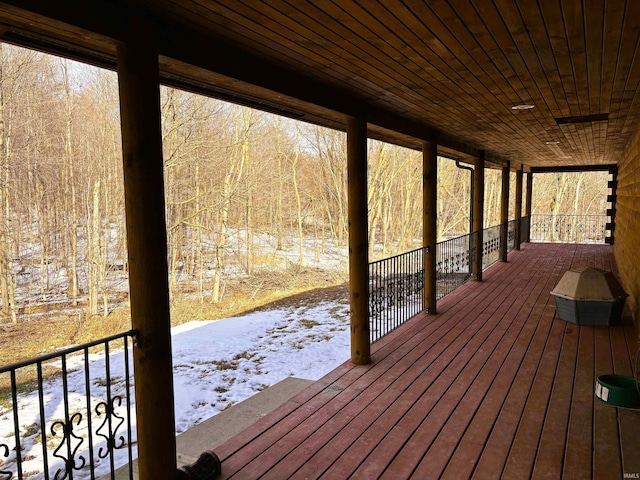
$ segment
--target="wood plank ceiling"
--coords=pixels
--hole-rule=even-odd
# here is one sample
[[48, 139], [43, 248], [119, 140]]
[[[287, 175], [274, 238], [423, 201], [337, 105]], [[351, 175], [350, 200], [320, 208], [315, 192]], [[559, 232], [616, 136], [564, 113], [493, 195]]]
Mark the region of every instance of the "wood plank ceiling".
[[[363, 108], [371, 113], [373, 135], [407, 145], [420, 145], [412, 137], [429, 137], [436, 129], [444, 145], [464, 144], [463, 151], [486, 150], [488, 158], [533, 166], [589, 165], [615, 163], [632, 135], [640, 126], [640, 51], [640, 2], [634, 0], [437, 0], [422, 1], [376, 0], [347, 1], [339, 0], [143, 0], [143, 4], [161, 24], [161, 65], [168, 79], [185, 79], [204, 92], [214, 82], [221, 91], [244, 95], [270, 109], [331, 126], [341, 125], [344, 115]], [[114, 44], [123, 39], [124, 20], [117, 13], [126, 11], [126, 2], [119, 0], [82, 0], [82, 15], [72, 10], [81, 4], [75, 0], [13, 0], [0, 5], [0, 21], [9, 27], [7, 38], [11, 42], [11, 33], [24, 32], [111, 58]], [[513, 105], [534, 104], [529, 110], [512, 110]], [[583, 116], [558, 124], [556, 119]], [[109, 6], [109, 15], [95, 15]], [[400, 135], [390, 132], [397, 124]], [[594, 114], [608, 119], [588, 119]]]

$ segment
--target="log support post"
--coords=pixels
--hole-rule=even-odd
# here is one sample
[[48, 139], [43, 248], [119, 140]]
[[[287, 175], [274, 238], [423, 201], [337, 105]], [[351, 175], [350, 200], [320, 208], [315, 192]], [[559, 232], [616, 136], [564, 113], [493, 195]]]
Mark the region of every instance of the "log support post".
[[437, 141], [423, 142], [423, 242], [424, 280], [424, 288], [423, 307], [425, 312], [429, 314], [436, 314], [436, 252], [437, 230]]
[[483, 236], [484, 188], [484, 168], [485, 160], [483, 151], [480, 155], [475, 162], [473, 212], [473, 230], [475, 234], [475, 252], [473, 273], [475, 281], [482, 281], [483, 247]]
[[523, 240], [530, 243], [531, 218], [532, 210], [532, 196], [533, 178], [533, 174], [531, 171], [527, 173], [526, 187], [525, 206], [525, 216], [528, 216], [527, 223], [527, 228], [525, 232], [525, 237]]
[[509, 209], [509, 197], [510, 175], [510, 163], [508, 160], [507, 163], [502, 169], [501, 174], [501, 180], [502, 182], [500, 211], [501, 237], [499, 257], [501, 262], [507, 262], [508, 252], [508, 226], [509, 221], [508, 217]]
[[126, 220], [132, 328], [138, 331], [138, 344], [133, 350], [138, 441], [138, 465], [140, 479], [173, 479], [176, 471], [175, 424], [168, 279], [160, 105], [158, 55], [155, 43], [156, 33], [152, 25], [132, 8], [128, 43], [117, 46], [117, 66], [120, 100]]
[[522, 242], [521, 228], [522, 218], [522, 205], [523, 183], [523, 167], [522, 167], [516, 171], [516, 181], [515, 204], [515, 217], [516, 221], [515, 240], [516, 249], [519, 250]]
[[368, 223], [367, 176], [367, 123], [363, 117], [349, 118], [347, 125], [347, 152], [349, 260], [350, 320], [351, 342], [351, 361], [357, 365], [370, 364], [369, 307]]

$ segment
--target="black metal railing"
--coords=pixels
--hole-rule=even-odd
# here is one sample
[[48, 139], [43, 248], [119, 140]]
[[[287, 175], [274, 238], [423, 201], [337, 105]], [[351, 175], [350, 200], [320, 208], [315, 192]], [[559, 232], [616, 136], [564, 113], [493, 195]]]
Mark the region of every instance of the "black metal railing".
[[469, 235], [465, 235], [439, 242], [436, 247], [436, 295], [438, 300], [450, 293], [470, 279], [473, 273], [472, 268], [475, 257], [475, 245], [476, 233]]
[[[369, 306], [370, 340], [373, 343], [392, 331], [423, 310], [424, 272], [424, 247], [392, 257], [369, 263]], [[473, 262], [475, 258], [475, 245], [476, 233], [449, 239], [436, 244], [436, 296], [438, 300], [450, 293], [470, 279], [472, 275]]]
[[520, 231], [521, 237], [520, 235], [521, 242], [529, 242], [530, 240], [530, 225], [531, 217], [529, 216], [522, 216], [520, 222]]
[[496, 225], [483, 230], [483, 252], [482, 262], [483, 270], [497, 262], [500, 258], [500, 250], [502, 243], [501, 233], [503, 228], [502, 225]]
[[130, 348], [135, 341], [135, 331], [130, 331], [39, 357], [0, 368], [0, 480], [25, 479], [37, 474], [38, 478], [58, 480], [81, 478], [95, 479], [110, 472], [113, 479], [116, 465], [129, 463], [129, 479], [133, 478], [132, 466], [134, 438], [132, 426], [132, 372]]
[[606, 229], [607, 215], [551, 215], [531, 214], [530, 235], [530, 242], [578, 243], [605, 243]]
[[508, 222], [507, 227], [507, 252], [513, 251], [516, 247], [516, 236], [517, 220], [513, 219]]
[[373, 343], [401, 325], [422, 310], [422, 299], [424, 287], [424, 247], [392, 257], [376, 261], [369, 264], [369, 306], [370, 342]]
[[[369, 264], [369, 304], [370, 338], [372, 344], [423, 310], [424, 270], [424, 247], [415, 250]], [[473, 264], [475, 257], [475, 245], [476, 233], [438, 242], [436, 246], [436, 299], [439, 300], [469, 280], [473, 274]], [[507, 253], [516, 248], [516, 230], [519, 224], [514, 218], [505, 225], [496, 225], [483, 230], [482, 266], [483, 270], [499, 261], [504, 228], [507, 228]], [[527, 241], [530, 217], [526, 216], [520, 219], [521, 241]]]

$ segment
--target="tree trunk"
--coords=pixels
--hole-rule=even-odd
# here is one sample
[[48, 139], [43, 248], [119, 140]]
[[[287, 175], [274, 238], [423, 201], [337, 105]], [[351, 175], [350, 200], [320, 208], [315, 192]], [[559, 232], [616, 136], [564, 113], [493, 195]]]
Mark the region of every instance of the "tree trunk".
[[247, 189], [246, 218], [246, 270], [248, 275], [253, 274], [254, 266], [254, 239], [253, 216], [253, 187], [252, 168], [250, 156], [249, 132], [251, 127], [251, 119], [252, 111], [248, 108], [242, 107], [243, 127], [242, 157], [242, 162], [245, 166], [247, 173], [247, 178], [248, 182]]
[[283, 239], [284, 235], [283, 228], [283, 209], [282, 202], [283, 204], [284, 185], [283, 178], [282, 159], [283, 153], [279, 150], [277, 154], [278, 178], [278, 193], [276, 207], [276, 214], [277, 250], [279, 251], [283, 250]]
[[300, 150], [299, 131], [295, 149], [294, 158], [291, 165], [292, 169], [292, 179], [295, 199], [296, 201], [296, 207], [297, 229], [299, 245], [299, 250], [298, 263], [303, 266], [304, 260], [304, 243], [303, 218], [301, 196], [298, 184], [297, 173], [297, 168], [300, 154]]
[[0, 184], [0, 203], [4, 217], [0, 223], [0, 295], [2, 303], [2, 315], [15, 323], [16, 319], [12, 297], [13, 287], [13, 280], [10, 238], [11, 211], [10, 206], [9, 182], [10, 136], [10, 128], [7, 124], [8, 113], [4, 93], [5, 82], [2, 45], [0, 43], [0, 167], [2, 171], [2, 180]]
[[194, 270], [197, 276], [198, 282], [198, 295], [199, 303], [203, 305], [204, 299], [204, 269], [203, 254], [202, 237], [204, 226], [204, 217], [201, 213], [201, 205], [200, 201], [201, 189], [200, 185], [201, 181], [200, 176], [200, 163], [199, 158], [196, 158], [195, 176], [196, 196], [195, 210], [196, 212], [195, 222], [197, 226], [194, 235]]
[[578, 175], [578, 179], [575, 185], [575, 190], [574, 195], [572, 224], [573, 242], [578, 243], [582, 243], [584, 240], [582, 234], [587, 232], [578, 232], [577, 223], [578, 219], [577, 215], [583, 212], [579, 212], [579, 207], [580, 193], [584, 179], [584, 172], [580, 172]]
[[69, 199], [71, 212], [65, 212], [65, 215], [71, 214], [70, 228], [71, 258], [71, 267], [68, 271], [68, 277], [70, 282], [69, 289], [69, 293], [71, 297], [73, 307], [77, 306], [78, 298], [78, 276], [77, 272], [78, 244], [78, 218], [74, 172], [72, 142], [71, 136], [72, 118], [72, 112], [71, 93], [68, 72], [68, 63], [66, 59], [62, 61], [62, 67], [65, 97], [65, 105], [66, 109], [64, 162], [65, 166], [68, 170], [68, 185], [70, 193]]
[[91, 222], [88, 249], [90, 253], [89, 270], [89, 313], [92, 315], [98, 315], [98, 302], [100, 282], [99, 266], [101, 258], [100, 249], [100, 180], [99, 178], [94, 181], [92, 196], [92, 206], [90, 218]]
[[[223, 187], [217, 231], [217, 236], [215, 250], [215, 269], [211, 301], [215, 303], [221, 302], [221, 283], [222, 271], [225, 265], [225, 257], [224, 252], [228, 227], [229, 212], [234, 188], [238, 186], [243, 176], [245, 166], [244, 162], [246, 157], [242, 154], [238, 155], [230, 154], [230, 164], [223, 180]], [[240, 132], [236, 123], [236, 146], [240, 140]]]

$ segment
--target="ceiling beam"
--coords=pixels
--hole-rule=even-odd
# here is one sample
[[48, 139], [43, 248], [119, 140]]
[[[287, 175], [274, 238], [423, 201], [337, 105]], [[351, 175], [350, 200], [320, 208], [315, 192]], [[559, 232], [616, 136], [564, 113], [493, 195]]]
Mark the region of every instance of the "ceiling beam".
[[606, 164], [604, 165], [585, 165], [565, 166], [531, 167], [531, 173], [560, 173], [583, 172], [590, 172], [603, 171], [612, 172], [617, 170], [617, 165], [613, 164]]

